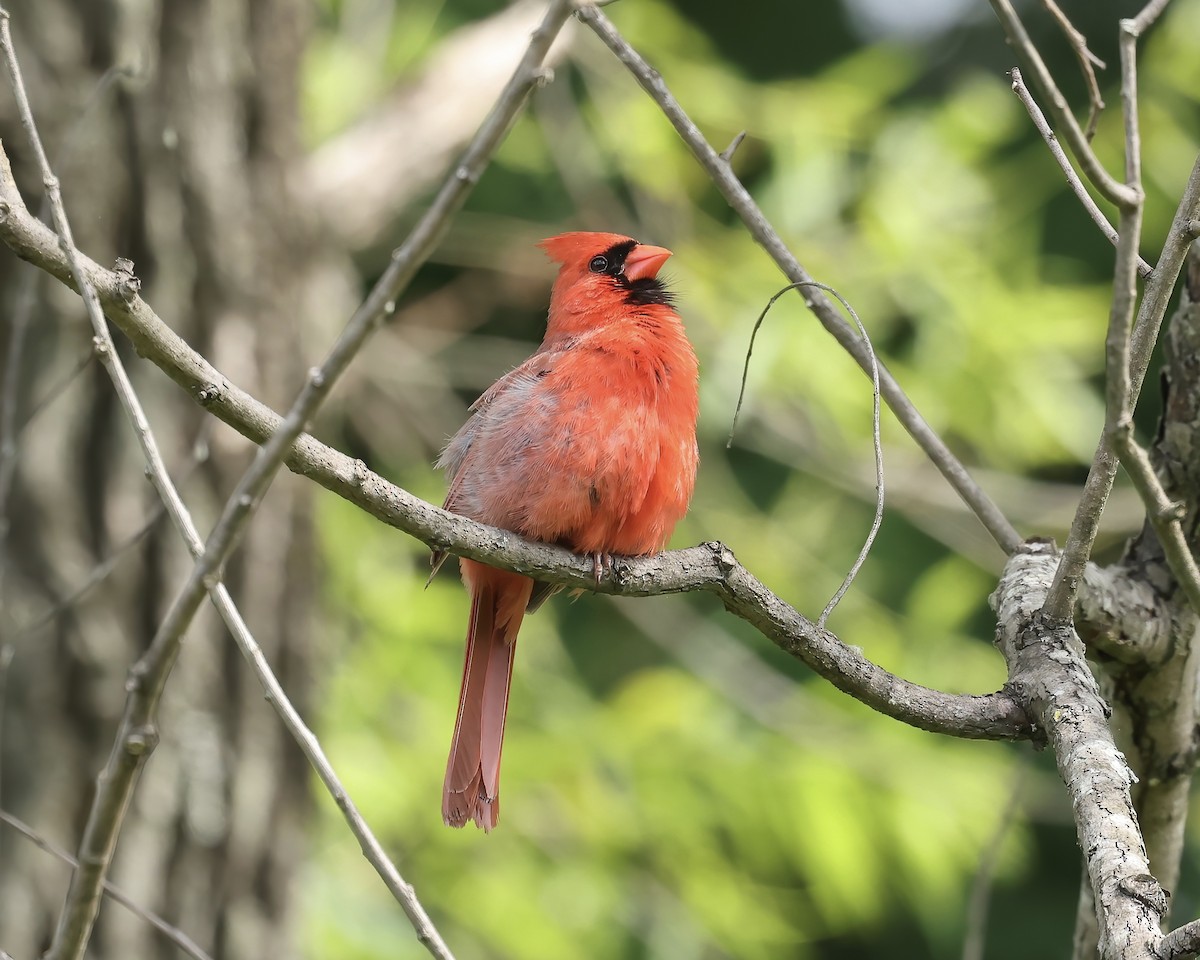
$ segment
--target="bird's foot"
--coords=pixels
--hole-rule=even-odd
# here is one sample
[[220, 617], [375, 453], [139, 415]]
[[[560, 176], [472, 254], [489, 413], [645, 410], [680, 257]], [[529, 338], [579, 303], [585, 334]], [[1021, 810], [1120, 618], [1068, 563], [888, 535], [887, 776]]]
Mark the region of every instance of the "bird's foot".
[[611, 574], [613, 570], [614, 560], [613, 555], [605, 552], [595, 552], [591, 554], [593, 566], [594, 581], [598, 588], [604, 575]]

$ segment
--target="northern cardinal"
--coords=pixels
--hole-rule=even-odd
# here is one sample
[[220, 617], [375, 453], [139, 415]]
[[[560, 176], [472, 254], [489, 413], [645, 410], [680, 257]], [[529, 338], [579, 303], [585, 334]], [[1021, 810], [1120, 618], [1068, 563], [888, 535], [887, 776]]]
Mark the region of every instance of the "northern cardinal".
[[[660, 551], [690, 503], [697, 465], [697, 359], [658, 272], [672, 252], [609, 233], [566, 233], [538, 244], [561, 267], [553, 286], [545, 336], [537, 352], [487, 390], [471, 408], [473, 415], [450, 441], [437, 464], [449, 472], [446, 510], [591, 556], [598, 575], [613, 555], [645, 555]], [[460, 572], [472, 599], [460, 700], [444, 783], [443, 817], [448, 826], [461, 827], [470, 819], [487, 832], [497, 824], [500, 761], [516, 637], [524, 616], [560, 588], [463, 558]], [[445, 554], [433, 555], [435, 573]]]

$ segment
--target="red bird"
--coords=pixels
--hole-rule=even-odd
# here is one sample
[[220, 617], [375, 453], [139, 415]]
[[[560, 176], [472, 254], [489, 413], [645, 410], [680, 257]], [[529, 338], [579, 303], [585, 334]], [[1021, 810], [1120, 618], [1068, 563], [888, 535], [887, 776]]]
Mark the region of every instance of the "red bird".
[[[471, 408], [473, 415], [450, 441], [437, 464], [448, 471], [450, 483], [444, 509], [542, 541], [559, 544], [592, 557], [598, 572], [611, 555], [646, 555], [660, 551], [689, 505], [697, 466], [697, 359], [658, 272], [672, 253], [614, 233], [567, 233], [538, 244], [561, 267], [552, 289], [546, 334], [536, 353], [489, 388]], [[472, 598], [461, 693], [444, 785], [443, 819], [456, 828], [471, 820], [486, 831], [497, 825], [500, 762], [515, 643], [522, 619], [559, 588], [463, 558], [460, 572]], [[445, 556], [434, 554], [435, 572]]]

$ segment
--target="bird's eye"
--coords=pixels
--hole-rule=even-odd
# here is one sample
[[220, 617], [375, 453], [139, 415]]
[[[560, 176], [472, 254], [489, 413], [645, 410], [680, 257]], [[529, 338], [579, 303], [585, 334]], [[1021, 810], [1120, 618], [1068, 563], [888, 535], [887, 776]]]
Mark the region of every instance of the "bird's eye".
[[606, 257], [602, 256], [596, 256], [589, 262], [589, 268], [592, 272], [599, 273], [604, 273], [608, 268], [608, 261]]

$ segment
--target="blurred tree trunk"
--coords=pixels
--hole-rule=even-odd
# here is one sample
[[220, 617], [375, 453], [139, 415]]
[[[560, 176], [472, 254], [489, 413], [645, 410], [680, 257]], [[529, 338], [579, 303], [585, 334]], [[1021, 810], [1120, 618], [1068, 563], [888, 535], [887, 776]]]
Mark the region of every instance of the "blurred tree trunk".
[[[286, 405], [301, 382], [303, 364], [299, 342], [306, 294], [298, 281], [315, 255], [315, 233], [289, 189], [287, 171], [299, 151], [297, 75], [307, 29], [308, 5], [300, 0], [16, 0], [6, 3], [40, 129], [63, 188], [78, 245], [102, 263], [128, 256], [160, 315], [231, 378], [272, 405]], [[158, 508], [130, 428], [102, 368], [94, 361], [21, 435], [11, 496], [0, 621], [13, 655], [1, 703], [0, 804], [73, 851], [124, 700], [125, 672], [150, 638], [191, 564], [181, 540], [163, 516], [132, 549], [121, 548]], [[206, 609], [189, 634], [163, 703], [160, 745], [148, 765], [121, 838], [111, 879], [139, 902], [180, 927], [216, 958], [294, 956], [291, 933], [296, 872], [308, 810], [306, 768], [214, 614]], [[234, 597], [301, 711], [310, 700], [310, 631], [314, 562], [307, 486], [288, 475], [278, 478], [226, 576]], [[253, 452], [116, 338], [174, 476], [203, 534]], [[92, 335], [80, 302], [9, 256], [0, 263], [1, 343], [7, 345], [23, 284], [36, 291], [17, 395], [20, 421], [90, 348]], [[36, 957], [47, 944], [69, 880], [66, 866], [0, 825], [0, 945], [18, 958]], [[143, 921], [106, 900], [88, 955], [96, 958], [178, 956], [178, 950]], [[42, 189], [5, 82], [0, 101], [0, 130], [32, 209]], [[77, 602], [64, 602], [97, 564], [119, 555], [112, 574]], [[58, 613], [34, 634], [22, 628], [53, 609]]]

